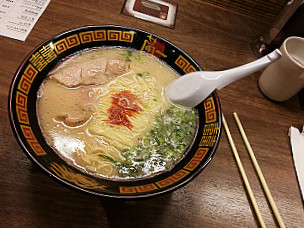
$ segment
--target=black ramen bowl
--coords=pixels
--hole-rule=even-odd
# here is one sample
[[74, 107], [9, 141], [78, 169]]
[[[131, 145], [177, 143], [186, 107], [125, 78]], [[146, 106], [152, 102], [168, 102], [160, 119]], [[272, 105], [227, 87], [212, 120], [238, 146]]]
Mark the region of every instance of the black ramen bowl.
[[168, 41], [151, 33], [128, 27], [105, 25], [103, 26], [88, 26], [67, 31], [53, 37], [42, 43], [31, 52], [21, 64], [16, 73], [11, 84], [9, 98], [9, 110], [11, 126], [18, 141], [24, 151], [44, 172], [65, 185], [100, 197], [123, 199], [138, 199], [161, 195], [177, 189], [188, 183], [202, 171], [212, 159], [218, 145], [221, 132], [222, 120], [220, 103], [216, 91], [196, 107], [198, 115], [198, 125], [195, 138], [187, 153], [171, 170], [146, 178], [128, 180], [104, 179], [89, 175], [69, 165], [55, 153], [53, 149], [47, 144], [39, 126], [36, 111], [36, 100], [39, 87], [50, 71], [64, 58], [82, 50], [99, 47], [125, 47], [143, 51], [155, 56], [168, 65], [180, 75], [203, 69], [186, 53]]

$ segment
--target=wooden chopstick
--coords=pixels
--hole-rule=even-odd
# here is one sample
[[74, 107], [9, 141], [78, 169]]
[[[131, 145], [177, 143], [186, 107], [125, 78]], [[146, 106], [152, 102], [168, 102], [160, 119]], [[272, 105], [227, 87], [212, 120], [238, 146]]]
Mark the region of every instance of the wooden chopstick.
[[261, 227], [263, 228], [266, 227], [266, 226], [259, 210], [256, 200], [252, 191], [246, 174], [242, 164], [235, 145], [233, 140], [227, 123], [225, 119], [224, 115], [222, 115], [223, 122], [226, 133], [236, 161], [238, 167], [242, 177], [244, 183], [246, 188], [253, 207], [255, 211], [256, 215]]
[[246, 146], [254, 166], [256, 171], [258, 175], [263, 188], [268, 200], [270, 204], [274, 214], [278, 223], [281, 228], [285, 228], [284, 222], [283, 221], [280, 215], [277, 207], [275, 203], [268, 187], [265, 179], [258, 163], [255, 156], [251, 146], [246, 135], [241, 123], [236, 112], [234, 112], [233, 115], [237, 124], [241, 134], [244, 142]]

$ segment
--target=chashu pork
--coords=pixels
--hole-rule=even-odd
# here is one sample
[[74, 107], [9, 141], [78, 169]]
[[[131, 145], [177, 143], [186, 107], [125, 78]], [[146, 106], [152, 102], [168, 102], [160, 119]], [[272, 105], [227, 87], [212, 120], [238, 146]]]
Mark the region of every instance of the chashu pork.
[[50, 75], [50, 78], [65, 86], [70, 88], [79, 86], [84, 85], [91, 85], [102, 84], [106, 83], [115, 78], [127, 72], [129, 68], [129, 64], [125, 60], [121, 58], [111, 59], [101, 58], [97, 58], [99, 59], [94, 59], [89, 61], [68, 66], [58, 70], [54, 74]]

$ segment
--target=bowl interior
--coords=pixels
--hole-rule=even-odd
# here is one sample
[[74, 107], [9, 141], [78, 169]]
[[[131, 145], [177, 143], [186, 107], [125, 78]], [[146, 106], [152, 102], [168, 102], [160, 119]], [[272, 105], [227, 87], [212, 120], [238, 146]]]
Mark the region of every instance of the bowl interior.
[[9, 107], [11, 126], [18, 141], [25, 153], [48, 174], [64, 184], [76, 189], [96, 195], [113, 198], [132, 199], [144, 198], [159, 195], [176, 189], [186, 184], [202, 171], [210, 161], [213, 156], [219, 141], [221, 130], [221, 110], [218, 96], [214, 91], [206, 100], [196, 107], [199, 121], [195, 140], [186, 156], [169, 171], [154, 176], [141, 179], [135, 179], [131, 181], [103, 179], [88, 175], [69, 165], [57, 155], [47, 143], [43, 136], [38, 123], [36, 112], [36, 101], [38, 88], [50, 71], [64, 58], [82, 50], [101, 47], [121, 47], [130, 48], [146, 52], [160, 59], [181, 75], [195, 71], [202, 70], [192, 58], [183, 51], [168, 41], [153, 34], [137, 29], [119, 26], [107, 25], [103, 26], [89, 26], [70, 30], [55, 36], [39, 45], [27, 56], [18, 69], [11, 84], [9, 100]]

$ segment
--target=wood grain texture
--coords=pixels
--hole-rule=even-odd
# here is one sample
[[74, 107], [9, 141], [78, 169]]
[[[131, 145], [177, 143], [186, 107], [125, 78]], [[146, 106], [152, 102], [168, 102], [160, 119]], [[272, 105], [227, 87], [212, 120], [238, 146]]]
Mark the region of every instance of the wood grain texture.
[[[213, 160], [201, 174], [186, 186], [172, 193], [161, 197], [135, 202], [121, 202], [104, 200], [72, 190], [56, 182], [46, 175], [26, 157], [20, 148], [11, 131], [8, 117], [7, 104], [10, 83], [19, 65], [29, 52], [41, 42], [60, 32], [85, 25], [110, 24], [134, 27], [154, 33], [174, 43], [190, 55], [206, 70], [223, 70], [253, 61], [255, 57], [249, 48], [250, 42], [266, 29], [269, 25], [193, 0], [174, 0], [178, 5], [176, 25], [174, 30], [120, 14], [124, 1], [120, 0], [92, 0], [84, 1], [52, 0], [45, 12], [41, 17], [25, 42], [18, 41], [4, 37], [0, 37], [0, 171], [1, 178], [0, 189], [0, 227], [151, 227], [257, 227], [258, 223], [251, 205], [224, 131], [219, 146]], [[277, 227], [276, 223], [235, 123], [232, 116], [233, 111], [238, 113], [271, 192], [286, 226], [298, 228], [304, 226], [304, 217], [303, 206], [293, 164], [289, 141], [287, 134], [291, 125], [298, 127], [304, 124], [304, 113], [300, 109], [298, 101], [294, 98], [284, 103], [276, 104], [266, 99], [258, 90], [257, 82], [261, 72], [257, 72], [226, 87], [219, 92], [222, 107], [251, 185], [267, 227]]]

